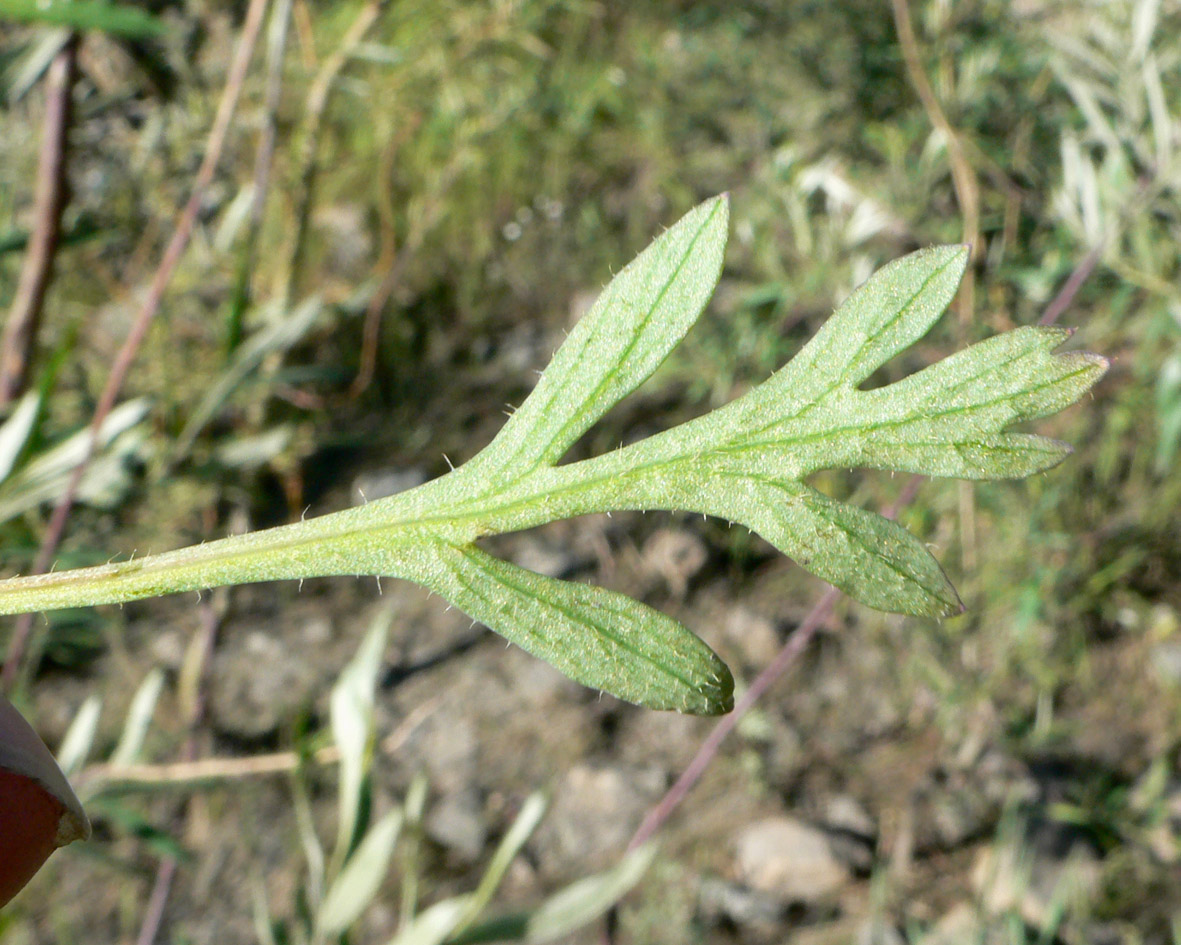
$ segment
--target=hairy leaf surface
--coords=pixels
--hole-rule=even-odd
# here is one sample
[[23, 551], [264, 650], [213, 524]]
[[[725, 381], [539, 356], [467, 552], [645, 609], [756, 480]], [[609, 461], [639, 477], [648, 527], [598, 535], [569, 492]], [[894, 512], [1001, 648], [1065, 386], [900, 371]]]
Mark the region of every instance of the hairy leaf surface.
[[918, 615], [948, 615], [963, 609], [954, 589], [923, 543], [892, 520], [822, 494], [805, 481], [816, 470], [856, 467], [975, 479], [1015, 478], [1046, 470], [1070, 453], [1067, 445], [1011, 427], [1055, 413], [1078, 399], [1106, 370], [1106, 360], [1087, 353], [1055, 354], [1068, 332], [1028, 326], [985, 340], [886, 387], [861, 389], [872, 373], [927, 332], [952, 300], [969, 257], [965, 246], [924, 249], [886, 266], [853, 293], [795, 358], [760, 385], [721, 409], [608, 454], [559, 466], [566, 451], [603, 414], [651, 375], [699, 317], [718, 279], [726, 242], [727, 200], [722, 195], [692, 210], [616, 276], [557, 352], [535, 388], [491, 444], [466, 465], [416, 489], [343, 512], [143, 559], [70, 572], [0, 581], [0, 612], [112, 602], [212, 585], [342, 574], [390, 575], [423, 584], [489, 627], [587, 685], [648, 706], [705, 714], [729, 711], [734, 686], [728, 670], [706, 644], [676, 621], [624, 595], [588, 585], [541, 576], [490, 555], [476, 545], [480, 538], [582, 514], [623, 509], [691, 511], [721, 517], [757, 532], [805, 568], [871, 607]]

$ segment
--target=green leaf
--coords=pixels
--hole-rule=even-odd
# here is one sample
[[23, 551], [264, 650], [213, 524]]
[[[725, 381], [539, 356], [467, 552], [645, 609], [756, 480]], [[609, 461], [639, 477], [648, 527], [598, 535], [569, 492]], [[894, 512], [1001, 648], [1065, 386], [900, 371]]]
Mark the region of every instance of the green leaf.
[[139, 758], [165, 679], [163, 671], [155, 667], [147, 675], [132, 699], [119, 743], [109, 759], [109, 764], [116, 767], [134, 764]]
[[333, 861], [334, 867], [340, 867], [349, 852], [361, 806], [364, 780], [369, 767], [375, 726], [373, 717], [376, 686], [391, 619], [390, 611], [384, 608], [377, 616], [353, 658], [343, 670], [331, 693], [330, 713], [333, 736], [340, 753], [338, 832]]
[[423, 911], [402, 931], [389, 941], [389, 945], [442, 945], [450, 936], [470, 907], [472, 897], [470, 894], [450, 898], [437, 903]]
[[449, 945], [473, 945], [480, 942], [521, 941], [534, 945], [556, 941], [582, 928], [602, 915], [633, 889], [653, 862], [658, 848], [653, 844], [648, 844], [629, 853], [613, 868], [577, 881], [553, 894], [535, 910], [497, 918], [465, 930], [448, 940]]
[[963, 611], [962, 603], [940, 566], [920, 541], [896, 523], [881, 516], [834, 500], [795, 480], [727, 471], [699, 484], [697, 503], [701, 510], [746, 525], [796, 561], [802, 567], [874, 608], [897, 612], [941, 616]]
[[315, 324], [323, 309], [323, 301], [318, 297], [312, 297], [293, 309], [290, 313], [266, 312], [266, 324], [235, 350], [227, 368], [208, 388], [200, 403], [188, 418], [172, 452], [172, 462], [188, 454], [201, 430], [214, 418], [234, 391], [269, 358], [285, 352], [303, 339]]
[[57, 762], [63, 773], [69, 778], [82, 768], [93, 749], [102, 703], [97, 696], [92, 695], [85, 700], [76, 713], [64, 737], [57, 753]]
[[458, 546], [440, 543], [435, 547], [437, 567], [417, 579], [468, 614], [529, 652], [546, 660], [576, 681], [649, 707], [701, 714], [717, 714], [729, 711], [733, 703], [733, 681], [728, 669], [702, 641], [676, 621], [628, 597], [597, 587], [544, 577], [487, 554], [472, 545]]
[[145, 39], [163, 35], [165, 28], [162, 22], [143, 10], [131, 5], [109, 3], [102, 0], [0, 0], [0, 18], [28, 22], [36, 22], [79, 30], [99, 30], [128, 39]]
[[816, 470], [856, 467], [983, 479], [1030, 475], [1063, 460], [1070, 447], [1011, 427], [1054, 413], [1078, 399], [1106, 370], [1106, 360], [1084, 353], [1055, 354], [1069, 333], [1049, 328], [1022, 328], [979, 343], [893, 384], [865, 391], [860, 386], [875, 370], [924, 335], [952, 300], [968, 260], [965, 246], [921, 250], [886, 266], [855, 291], [793, 360], [756, 388], [719, 410], [607, 454], [558, 466], [570, 445], [620, 399], [649, 377], [697, 319], [718, 277], [725, 244], [727, 201], [719, 196], [692, 210], [621, 272], [559, 350], [532, 393], [488, 448], [459, 469], [419, 488], [333, 515], [135, 561], [0, 583], [0, 612], [117, 601], [220, 584], [344, 574], [397, 576], [423, 584], [501, 634], [584, 684], [645, 705], [699, 713], [726, 712], [732, 703], [732, 679], [722, 662], [686, 628], [644, 605], [610, 591], [533, 574], [479, 550], [478, 539], [560, 519], [616, 509], [693, 511], [739, 523], [756, 531], [804, 567], [867, 605], [910, 614], [947, 615], [963, 609], [953, 587], [921, 541], [894, 522], [821, 494], [805, 481]]
[[24, 395], [0, 427], [0, 484], [6, 479], [14, 468], [19, 457], [25, 448], [32, 432], [41, 404], [42, 398], [39, 392], [31, 391]]
[[399, 808], [387, 813], [371, 827], [328, 890], [317, 914], [317, 939], [321, 940], [343, 934], [371, 903], [385, 879], [402, 824], [402, 813]]
[[516, 857], [539, 825], [546, 809], [546, 798], [539, 792], [533, 792], [523, 803], [518, 814], [510, 828], [505, 834], [488, 864], [475, 891], [471, 895], [468, 909], [455, 928], [460, 931], [472, 924], [491, 903], [505, 875]]
[[542, 464], [555, 464], [580, 435], [616, 403], [646, 380], [659, 366], [697, 320], [717, 283], [724, 253], [728, 221], [728, 201], [724, 194], [696, 207], [646, 249], [613, 279], [556, 353], [531, 394], [473, 465], [488, 472], [506, 470], [516, 478]]

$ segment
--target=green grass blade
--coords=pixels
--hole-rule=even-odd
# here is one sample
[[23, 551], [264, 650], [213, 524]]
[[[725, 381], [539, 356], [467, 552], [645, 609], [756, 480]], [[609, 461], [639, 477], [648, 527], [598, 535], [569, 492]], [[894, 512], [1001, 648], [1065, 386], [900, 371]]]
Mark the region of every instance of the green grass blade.
[[500, 917], [467, 929], [448, 939], [448, 945], [472, 945], [483, 942], [519, 941], [534, 945], [563, 940], [596, 919], [617, 903], [637, 885], [656, 857], [657, 849], [654, 844], [648, 844], [626, 854], [613, 868], [577, 881], [555, 893], [534, 910]]
[[402, 825], [402, 810], [395, 809], [388, 812], [372, 826], [328, 889], [316, 917], [317, 932], [316, 941], [322, 941], [344, 934], [373, 901], [385, 880]]
[[100, 0], [0, 0], [0, 21], [5, 19], [40, 23], [79, 30], [99, 30], [128, 39], [147, 39], [162, 35], [165, 31], [164, 23], [147, 12], [132, 5], [111, 3]]

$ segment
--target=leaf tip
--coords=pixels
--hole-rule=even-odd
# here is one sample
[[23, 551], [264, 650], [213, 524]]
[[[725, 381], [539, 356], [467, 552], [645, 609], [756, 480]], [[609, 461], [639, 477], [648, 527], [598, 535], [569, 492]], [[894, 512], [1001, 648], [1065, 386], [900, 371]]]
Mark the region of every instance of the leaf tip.
[[706, 201], [703, 206], [708, 209], [708, 214], [711, 215], [716, 212], [720, 212], [721, 216], [721, 225], [723, 229], [728, 228], [730, 203], [730, 191], [723, 191], [711, 199]]
[[698, 677], [691, 694], [679, 708], [682, 713], [703, 716], [718, 716], [727, 714], [734, 709], [734, 679], [728, 666], [711, 651], [710, 667], [708, 672]]
[[967, 609], [956, 588], [945, 578], [945, 583], [937, 597], [938, 607], [934, 615], [940, 619], [952, 618], [962, 615]]
[[1112, 360], [1105, 356], [1090, 352], [1082, 352], [1080, 356], [1097, 375], [1096, 379], [1106, 373], [1111, 368]]
[[718, 659], [718, 670], [707, 697], [711, 699], [709, 715], [724, 715], [732, 711], [734, 707], [734, 679], [728, 666]]

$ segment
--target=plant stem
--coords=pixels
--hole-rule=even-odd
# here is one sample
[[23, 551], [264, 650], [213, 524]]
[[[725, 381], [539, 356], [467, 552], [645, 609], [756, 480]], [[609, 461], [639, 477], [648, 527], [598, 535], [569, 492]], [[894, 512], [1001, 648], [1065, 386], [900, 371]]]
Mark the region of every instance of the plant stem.
[[0, 352], [0, 406], [6, 405], [20, 396], [26, 388], [46, 295], [52, 276], [61, 234], [62, 218], [69, 192], [67, 177], [68, 134], [72, 119], [72, 97], [77, 68], [78, 36], [71, 33], [51, 63], [46, 82], [46, 109], [43, 140], [39, 161], [35, 195], [35, 222], [24, 264], [5, 327]]

